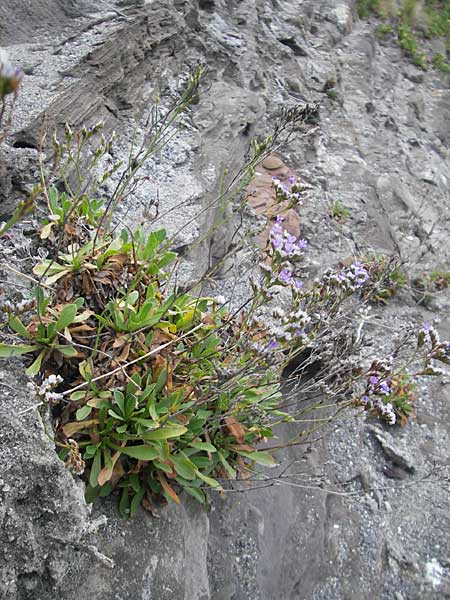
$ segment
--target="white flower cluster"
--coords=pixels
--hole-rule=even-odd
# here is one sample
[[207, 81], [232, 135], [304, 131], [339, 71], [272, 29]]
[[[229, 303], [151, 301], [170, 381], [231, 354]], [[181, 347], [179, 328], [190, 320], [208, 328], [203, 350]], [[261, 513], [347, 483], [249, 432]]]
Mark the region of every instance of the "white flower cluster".
[[59, 385], [63, 382], [63, 378], [59, 375], [51, 374], [38, 385], [30, 382], [27, 386], [39, 398], [44, 402], [52, 404], [56, 404], [62, 400], [63, 396], [61, 393], [54, 392], [53, 390]]
[[394, 425], [396, 422], [396, 416], [395, 411], [393, 405], [389, 402], [385, 403], [378, 397], [369, 397], [366, 395], [361, 398], [361, 404], [368, 410], [373, 410], [377, 412], [380, 416], [386, 417], [390, 425]]
[[301, 192], [304, 189], [294, 177], [289, 177], [289, 186], [285, 185], [276, 177], [272, 177], [272, 185], [275, 190], [278, 202], [282, 202], [287, 201], [291, 205], [302, 205], [301, 196]]

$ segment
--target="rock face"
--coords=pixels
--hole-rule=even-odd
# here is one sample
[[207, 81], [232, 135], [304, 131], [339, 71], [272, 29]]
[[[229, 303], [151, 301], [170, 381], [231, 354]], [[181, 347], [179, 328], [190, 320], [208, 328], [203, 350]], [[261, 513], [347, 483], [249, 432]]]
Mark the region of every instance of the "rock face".
[[[0, 151], [0, 215], [9, 214], [12, 202], [37, 176], [35, 155], [44, 111], [49, 130], [68, 122], [74, 127], [104, 119], [107, 129], [118, 129], [120, 152], [125, 152], [132, 131], [141, 127], [144, 110], [157, 89], [169, 98], [186, 66], [206, 62], [209, 66], [207, 80], [192, 111], [190, 128], [149, 164], [149, 173], [161, 182], [161, 203], [168, 208], [183, 206], [166, 225], [175, 230], [189, 212], [195, 224], [176, 239], [197, 274], [209, 266], [212, 256], [223, 254], [229, 232], [223, 227], [209, 248], [197, 243], [213, 217], [203, 209], [219, 188], [223, 168], [241, 165], [249, 139], [269, 133], [278, 110], [303, 101], [318, 101], [322, 116], [314, 133], [294, 140], [279, 152], [284, 162], [313, 188], [301, 211], [303, 233], [309, 241], [311, 274], [352, 253], [387, 252], [399, 254], [412, 276], [429, 269], [449, 269], [450, 77], [434, 71], [423, 73], [408, 63], [397, 47], [376, 41], [373, 24], [357, 20], [353, 1], [322, 0], [181, 0], [95, 3], [57, 0], [3, 1], [0, 10], [0, 43], [8, 47], [12, 62], [22, 65], [26, 74], [9, 138]], [[0, 523], [0, 598], [7, 600], [74, 600], [83, 596], [98, 600], [266, 600], [429, 599], [450, 597], [448, 456], [450, 425], [448, 379], [433, 385], [418, 384], [417, 417], [401, 430], [385, 429], [348, 416], [330, 436], [306, 449], [293, 446], [278, 456], [295, 476], [261, 483], [261, 488], [214, 498], [208, 514], [189, 501], [181, 508], [170, 506], [156, 518], [142, 512], [128, 523], [118, 517], [113, 500], [97, 504], [92, 513], [84, 503], [81, 483], [74, 481], [56, 455], [27, 392], [21, 362], [0, 363]], [[394, 342], [396, 333], [441, 312], [443, 333], [450, 333], [448, 292], [433, 298], [426, 311], [406, 291], [365, 325], [366, 334], [384, 349]], [[10, 257], [27, 258], [26, 227], [2, 244], [2, 280], [13, 277], [4, 264]], [[122, 216], [132, 223], [142, 220], [141, 207], [155, 191], [150, 185], [125, 208]], [[337, 199], [352, 211], [346, 223], [338, 224], [328, 218], [328, 207]]]

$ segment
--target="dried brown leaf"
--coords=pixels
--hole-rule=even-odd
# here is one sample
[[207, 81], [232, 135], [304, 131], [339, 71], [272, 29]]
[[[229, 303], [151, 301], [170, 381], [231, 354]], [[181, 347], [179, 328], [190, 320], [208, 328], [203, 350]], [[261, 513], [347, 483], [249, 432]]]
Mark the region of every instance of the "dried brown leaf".
[[172, 487], [168, 482], [163, 474], [159, 473], [158, 472], [157, 477], [163, 489], [166, 493], [175, 503], [180, 504], [181, 504], [181, 500]]
[[62, 428], [64, 433], [66, 437], [70, 437], [74, 434], [87, 428], [99, 423], [99, 419], [93, 419], [85, 421], [68, 423]]
[[226, 427], [230, 434], [241, 444], [244, 442], [245, 430], [244, 426], [240, 423], [232, 416], [226, 416], [225, 419]]
[[109, 467], [105, 466], [100, 471], [97, 480], [99, 485], [102, 486], [111, 479], [115, 465], [120, 456], [120, 452], [116, 452], [111, 458], [112, 463]]

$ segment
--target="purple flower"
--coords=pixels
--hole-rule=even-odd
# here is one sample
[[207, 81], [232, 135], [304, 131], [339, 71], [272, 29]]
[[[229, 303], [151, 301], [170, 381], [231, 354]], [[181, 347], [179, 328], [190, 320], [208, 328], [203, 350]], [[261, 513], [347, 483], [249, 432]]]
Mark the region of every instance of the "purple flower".
[[294, 248], [294, 246], [292, 242], [287, 241], [285, 242], [284, 251], [287, 256], [288, 256], [293, 252]]
[[281, 225], [276, 224], [275, 223], [271, 229], [271, 235], [276, 236], [281, 236], [283, 232]]
[[289, 180], [290, 185], [294, 185], [295, 183], [295, 177], [291, 176], [290, 175]]
[[278, 348], [279, 346], [278, 342], [274, 339], [272, 338], [268, 343], [266, 347], [266, 350], [274, 350]]
[[307, 248], [308, 242], [304, 239], [299, 239], [297, 243], [297, 247], [301, 250], [303, 250]]
[[283, 241], [281, 237], [282, 236], [277, 235], [275, 236], [273, 236], [271, 240], [272, 245], [275, 250], [279, 250], [282, 246]]
[[301, 280], [297, 279], [295, 279], [293, 284], [295, 289], [298, 290], [300, 290], [303, 286], [303, 282]]
[[280, 272], [279, 276], [279, 280], [284, 283], [288, 284], [291, 282], [292, 278], [292, 273], [289, 269], [285, 268]]
[[363, 395], [361, 398], [361, 401], [364, 405], [369, 403], [369, 399], [367, 395]]
[[370, 385], [375, 386], [379, 381], [379, 379], [375, 376], [371, 376], [369, 381], [370, 383]]
[[276, 218], [276, 222], [277, 224], [281, 224], [285, 219], [285, 217], [281, 215], [278, 215]]
[[391, 392], [389, 385], [385, 382], [382, 382], [379, 387], [380, 387], [381, 391], [387, 395]]

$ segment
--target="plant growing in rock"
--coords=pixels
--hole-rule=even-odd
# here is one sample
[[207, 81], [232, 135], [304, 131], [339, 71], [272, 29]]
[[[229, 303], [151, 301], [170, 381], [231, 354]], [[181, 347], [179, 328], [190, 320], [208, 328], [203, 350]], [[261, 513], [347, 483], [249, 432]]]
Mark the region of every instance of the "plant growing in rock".
[[[301, 203], [305, 189], [293, 178], [286, 183], [274, 178], [273, 186], [280, 214], [272, 221], [267, 245], [251, 282], [252, 294], [240, 309], [231, 310], [224, 299], [207, 296], [192, 284], [186, 292], [177, 289], [175, 274], [181, 259], [173, 250], [165, 229], [144, 230], [112, 227], [114, 210], [136, 184], [143, 161], [162, 145], [179, 115], [198, 91], [199, 73], [190, 80], [177, 107], [160, 115], [153, 113], [149, 135], [126, 166], [115, 164], [100, 177], [95, 168], [113, 140], [102, 138], [95, 146], [100, 127], [73, 132], [66, 127], [64, 143], [53, 139], [55, 172], [65, 189], [60, 191], [43, 169], [41, 185], [49, 211], [39, 235], [49, 254], [32, 269], [38, 279], [34, 303], [21, 311], [5, 310], [8, 332], [0, 350], [3, 357], [32, 353], [34, 361], [27, 372], [36, 376], [35, 392], [44, 410], [51, 407], [55, 443], [66, 466], [86, 479], [88, 501], [119, 491], [121, 514], [133, 516], [140, 505], [151, 511], [156, 498], [179, 502], [182, 490], [207, 505], [207, 490], [221, 490], [225, 480], [244, 479], [254, 474], [256, 464], [269, 467], [275, 465], [274, 450], [300, 442], [350, 407], [359, 406], [391, 423], [407, 419], [411, 396], [404, 364], [388, 370], [381, 361], [362, 366], [348, 326], [357, 305], [379, 278], [379, 272], [358, 259], [343, 267], [326, 271], [314, 281], [308, 281], [303, 261], [308, 242], [285, 229], [283, 212]], [[229, 187], [222, 192], [215, 206], [223, 216], [223, 207], [235, 200], [252, 176], [256, 164], [284, 132], [294, 128], [314, 112], [313, 106], [285, 113], [274, 137], [253, 146], [253, 154]], [[419, 336], [418, 348], [425, 363], [419, 374], [435, 374], [434, 361], [450, 362], [450, 351], [431, 329]], [[293, 440], [277, 445], [277, 426], [286, 421], [299, 428]], [[103, 201], [98, 192], [100, 185], [114, 173], [119, 177], [112, 194]], [[289, 370], [290, 393], [285, 393], [283, 373]], [[87, 163], [80, 163], [83, 148], [88, 156]]]
[[446, 270], [435, 269], [428, 273], [425, 272], [421, 274], [413, 280], [413, 289], [417, 303], [419, 304], [428, 305], [435, 296], [447, 289], [450, 285], [450, 273]]
[[407, 285], [408, 279], [403, 269], [400, 261], [396, 256], [376, 255], [370, 255], [362, 259], [362, 263], [367, 270], [370, 276], [370, 283], [366, 287], [364, 294], [365, 299], [378, 304], [385, 304]]
[[385, 37], [387, 33], [395, 32], [397, 36], [397, 42], [414, 64], [423, 70], [427, 70], [430, 64], [442, 72], [449, 73], [450, 67], [445, 56], [440, 52], [431, 59], [423, 49], [423, 40], [439, 37], [444, 39], [448, 54], [450, 46], [450, 6], [448, 2], [440, 2], [432, 0], [428, 0], [424, 3], [420, 3], [416, 0], [403, 0], [399, 3], [389, 2], [382, 0], [358, 0], [358, 13], [360, 18], [368, 18], [372, 12], [382, 19], [390, 18], [390, 23], [385, 23], [377, 27], [375, 34], [380, 38]]
[[344, 206], [340, 201], [336, 200], [337, 201], [333, 202], [329, 209], [329, 213], [330, 217], [339, 222], [343, 223], [350, 217], [351, 213], [350, 209]]

